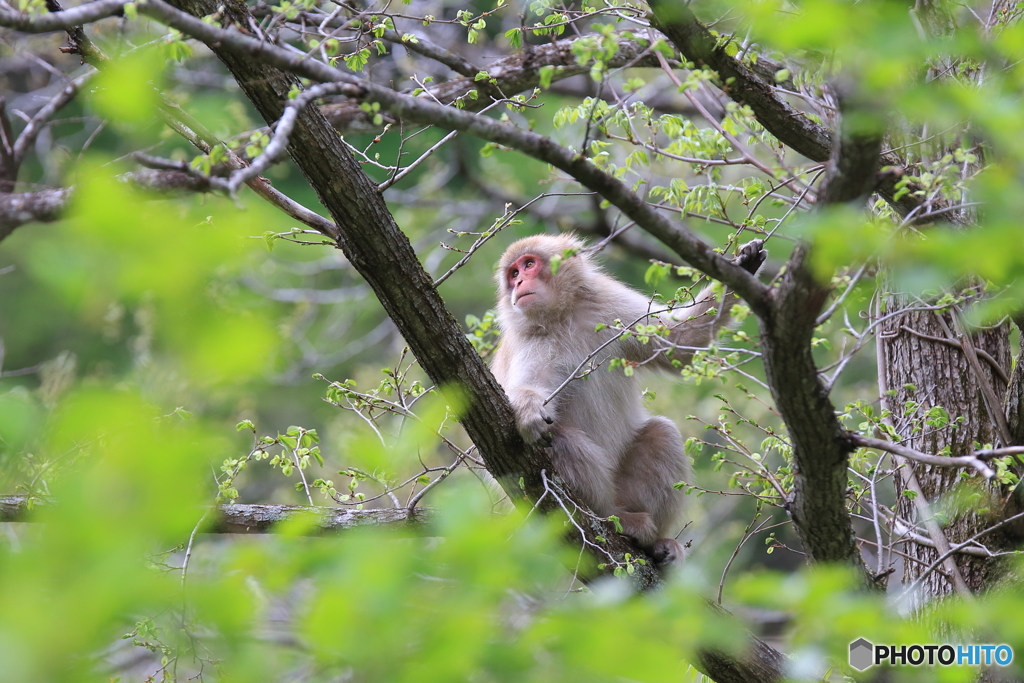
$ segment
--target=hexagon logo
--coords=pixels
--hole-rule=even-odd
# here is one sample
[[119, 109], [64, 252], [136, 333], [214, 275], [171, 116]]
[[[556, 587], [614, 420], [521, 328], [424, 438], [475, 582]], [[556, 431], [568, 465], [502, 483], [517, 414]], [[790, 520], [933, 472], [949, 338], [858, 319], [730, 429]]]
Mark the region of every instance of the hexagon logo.
[[864, 638], [860, 638], [855, 641], [851, 642], [849, 648], [849, 662], [850, 666], [859, 671], [863, 671], [873, 665], [873, 654], [874, 646]]

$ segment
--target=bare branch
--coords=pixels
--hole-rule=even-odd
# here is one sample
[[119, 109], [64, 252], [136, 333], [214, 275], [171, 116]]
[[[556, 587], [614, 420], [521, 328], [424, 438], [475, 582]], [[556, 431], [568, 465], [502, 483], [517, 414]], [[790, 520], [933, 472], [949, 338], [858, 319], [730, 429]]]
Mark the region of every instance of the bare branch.
[[976, 541], [981, 537], [990, 533], [1002, 527], [1024, 518], [1024, 512], [1020, 512], [1005, 519], [980, 531], [972, 536], [962, 543], [954, 545], [950, 545], [905, 591], [903, 595], [912, 595], [915, 590], [921, 585], [925, 578], [941, 566], [964, 546], [972, 543]]
[[14, 159], [14, 146], [16, 139], [6, 109], [6, 99], [0, 96], [0, 190], [5, 191], [13, 190], [17, 180], [19, 166]]
[[407, 49], [427, 57], [447, 66], [454, 71], [469, 78], [475, 77], [479, 69], [462, 57], [432, 42], [421, 36], [416, 36], [412, 34], [399, 34], [396, 30], [386, 29], [382, 37], [387, 41], [403, 45]]
[[36, 222], [52, 222], [60, 219], [67, 205], [72, 192], [71, 188], [58, 189], [16, 194], [0, 193], [0, 240], [4, 239], [12, 233], [14, 229], [27, 223]]
[[[988, 480], [996, 474], [977, 453], [965, 456], [940, 456], [921, 452], [903, 445], [871, 437], [850, 433], [848, 438], [856, 446], [889, 452], [914, 461], [931, 466], [960, 468], [965, 467], [972, 467]], [[990, 455], [996, 451], [981, 451], [987, 454], [987, 459], [998, 456]], [[1017, 453], [1012, 449], [999, 449], [1012, 451], [1001, 455], [1012, 455]], [[1024, 448], [1020, 448], [1020, 452], [1024, 453]]]
[[117, 177], [122, 180], [129, 182], [140, 189], [144, 189], [161, 195], [172, 196], [179, 196], [192, 193], [207, 193], [217, 191], [224, 191], [224, 183], [223, 179], [201, 175], [180, 170], [168, 170], [144, 169], [138, 171], [128, 172]]
[[11, 155], [15, 170], [23, 161], [26, 153], [42, 129], [54, 114], [71, 101], [77, 94], [83, 85], [96, 75], [97, 71], [91, 70], [69, 83], [33, 116], [14, 143]]
[[121, 0], [95, 0], [71, 9], [42, 15], [34, 15], [22, 12], [18, 12], [0, 7], [0, 26], [28, 33], [43, 33], [66, 30], [112, 16], [121, 14], [125, 2]]
[[309, 60], [272, 44], [249, 37], [234, 29], [221, 29], [178, 11], [161, 0], [150, 0], [138, 10], [204, 42], [320, 82], [334, 82], [338, 93], [369, 102], [377, 102], [394, 113], [433, 123], [445, 128], [465, 131], [478, 137], [511, 147], [567, 172], [588, 188], [598, 192], [646, 230], [664, 242], [692, 266], [729, 286], [747, 302], [755, 313], [762, 314], [767, 310], [767, 288], [746, 270], [720, 255], [690, 231], [662, 215], [619, 180], [601, 170], [587, 159], [541, 135], [463, 110], [439, 105], [425, 98], [411, 97], [360, 79], [320, 62]]
[[[61, 220], [75, 191], [74, 187], [27, 192], [28, 193], [0, 193], [0, 242], [17, 228], [28, 223], [47, 223]], [[206, 178], [177, 170], [159, 170], [147, 169], [123, 174], [117, 178], [138, 188], [163, 195], [174, 196], [189, 193], [204, 193], [224, 188], [216, 183], [217, 178]]]
[[815, 322], [817, 326], [825, 323], [832, 315], [835, 311], [845, 300], [854, 289], [867, 269], [868, 263], [862, 265], [851, 279], [846, 289], [830, 306], [825, 312], [818, 316]]
[[259, 175], [268, 168], [279, 158], [285, 155], [288, 149], [289, 137], [302, 110], [309, 104], [320, 97], [342, 91], [346, 87], [342, 84], [327, 83], [313, 86], [300, 94], [294, 99], [289, 101], [276, 125], [273, 138], [260, 155], [247, 166], [233, 172], [228, 182], [228, 189], [231, 195], [235, 194], [239, 187]]
[[154, 173], [143, 171], [124, 174], [121, 178], [132, 182], [139, 186], [162, 193], [177, 194], [184, 192], [210, 192], [217, 190], [224, 192], [228, 191], [228, 183], [222, 178], [202, 173], [184, 161], [178, 161], [152, 156], [139, 152], [130, 155], [133, 160], [149, 169], [158, 172]]
[[[811, 119], [788, 104], [768, 75], [782, 66], [769, 61], [770, 66], [751, 67], [729, 52], [729, 42], [714, 35], [693, 13], [686, 4], [667, 0], [652, 0], [650, 4], [654, 17], [653, 25], [664, 33], [685, 58], [701, 66], [706, 66], [719, 74], [719, 88], [736, 102], [749, 105], [759, 122], [778, 139], [812, 161], [825, 161], [831, 154], [835, 132]], [[897, 199], [898, 185], [903, 178], [903, 162], [896, 154], [886, 153], [879, 156], [877, 166], [895, 169], [876, 176], [877, 190], [902, 217], [919, 210], [924, 201], [913, 192], [904, 193]]]
[[[234, 534], [269, 533], [282, 523], [304, 519], [310, 520], [310, 525], [304, 528], [300, 527], [302, 533], [309, 535], [341, 531], [363, 526], [383, 526], [403, 528], [422, 526], [429, 522], [434, 513], [428, 508], [397, 508], [366, 510], [312, 506], [227, 504], [212, 508], [208, 518], [199, 529], [200, 533]], [[26, 496], [0, 496], [0, 522], [35, 522]], [[46, 502], [34, 501], [34, 507], [49, 506]]]

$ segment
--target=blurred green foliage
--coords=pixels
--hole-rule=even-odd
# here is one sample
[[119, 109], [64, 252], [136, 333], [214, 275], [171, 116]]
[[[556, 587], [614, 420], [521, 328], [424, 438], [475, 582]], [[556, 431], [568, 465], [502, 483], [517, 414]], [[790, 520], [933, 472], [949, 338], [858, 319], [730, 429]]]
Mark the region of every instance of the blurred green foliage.
[[[218, 539], [192, 533], [216, 498], [303, 503], [302, 489], [324, 502], [362, 503], [426, 464], [440, 468], [452, 461], [436, 434], [458, 441], [451, 403], [428, 391], [401, 355], [401, 342], [382, 343], [371, 333], [387, 323], [371, 294], [333, 250], [278, 241], [268, 254], [262, 235], [290, 233], [292, 222], [252, 197], [165, 199], [144, 196], [113, 177], [128, 169], [120, 157], [136, 147], [159, 144], [167, 157], [189, 162], [198, 153], [167, 134], [154, 113], [163, 90], [223, 138], [263, 139], [251, 107], [240, 95], [172, 89], [163, 51], [139, 48], [116, 59], [69, 114], [93, 113], [113, 122], [87, 153], [58, 163], [58, 180], [77, 186], [72, 214], [55, 226], [24, 226], [0, 245], [0, 283], [4, 370], [38, 367], [36, 373], [0, 378], [0, 493], [19, 490], [37, 498], [36, 523], [0, 529], [0, 683], [123, 679], [417, 681], [689, 681], [699, 677], [687, 664], [701, 647], [740, 649], [744, 634], [705, 606], [754, 508], [750, 501], [722, 504], [715, 486], [768, 495], [765, 461], [784, 476], [788, 444], [760, 429], [779, 425], [755, 384], [763, 372], [738, 382], [720, 369], [741, 355], [699, 355], [686, 384], [647, 392], [654, 410], [684, 422], [705, 492], [694, 490], [698, 554], [656, 595], [633, 596], [628, 580], [609, 579], [582, 590], [571, 573], [587, 561], [562, 543], [570, 529], [562, 518], [492, 513], [491, 501], [469, 475], [455, 476], [429, 500], [440, 513], [431, 527], [413, 536], [366, 530], [329, 538], [304, 538], [300, 522], [271, 537]], [[914, 292], [937, 291], [969, 273], [985, 279], [1012, 304], [1024, 296], [1021, 84], [1024, 26], [1011, 20], [990, 33], [966, 20], [955, 35], [922, 39], [924, 17], [901, 2], [807, 1], [697, 4], [700, 12], [729, 14], [720, 31], [736, 30], [795, 60], [794, 79], [811, 84], [840, 73], [857, 83], [879, 118], [900, 119], [892, 138], [922, 170], [913, 179], [929, 198], [980, 201], [977, 229], [896, 230], [884, 206], [871, 221], [860, 210], [812, 214], [782, 231], [811, 241], [819, 276], [848, 284], [851, 264], [878, 257]], [[748, 571], [764, 564], [790, 570], [801, 558], [781, 559], [786, 530], [746, 545], [725, 591], [730, 608], [782, 610], [793, 620], [788, 642], [794, 678], [844, 675], [848, 642], [939, 643], [952, 627], [974, 642], [1006, 642], [1024, 654], [1024, 596], [1015, 582], [973, 601], [942, 603], [921, 619], [907, 619], [908, 605], [865, 594], [847, 572], [827, 567], [780, 573]], [[546, 107], [525, 111], [530, 125], [568, 145], [587, 140], [593, 161], [691, 219], [694, 230], [716, 246], [734, 242], [745, 229], [763, 234], [789, 213], [763, 180], [735, 167], [694, 169], [612, 141], [633, 140], [638, 127], [674, 154], [706, 160], [734, 153], [722, 133], [638, 105], [632, 110], [545, 94]], [[396, 189], [427, 188], [415, 201], [390, 200], [396, 218], [437, 276], [460, 257], [431, 245], [482, 192], [469, 182], [432, 187], [445, 165], [431, 158]], [[504, 243], [552, 224], [526, 214], [440, 288], [453, 312], [466, 318], [482, 353], [492, 349], [491, 269]], [[459, 171], [517, 198], [551, 190], [547, 168], [514, 152], [460, 137], [454, 143], [472, 167]], [[389, 175], [372, 161], [425, 151], [443, 135], [431, 130], [406, 144], [397, 136], [352, 138], [354, 148], [369, 150], [363, 167], [379, 182]], [[875, 391], [871, 364], [857, 359], [831, 394], [837, 405]], [[317, 198], [285, 162], [267, 173], [290, 197], [314, 207]], [[975, 668], [899, 669], [899, 680], [968, 681]], [[837, 357], [844, 323], [833, 321], [822, 327], [814, 353], [823, 366]], [[608, 268], [639, 287], [649, 266], [612, 252]], [[722, 130], [762, 132], [744, 107], [729, 107]], [[295, 290], [341, 292], [330, 310], [290, 296]], [[374, 412], [398, 434], [378, 433], [345, 406]], [[978, 139], [989, 156], [984, 171], [963, 179]], [[871, 293], [863, 283], [848, 301], [852, 317], [866, 309]], [[930, 63], [964, 78], [937, 83], [923, 77]], [[742, 346], [756, 332], [750, 321], [721, 341]], [[417, 422], [405, 422], [398, 409], [423, 397]], [[530, 16], [560, 18], [550, 2], [534, 2]], [[48, 170], [30, 160], [23, 174], [38, 182]], [[496, 220], [488, 207], [469, 222], [477, 229]], [[189, 59], [183, 42], [169, 42], [172, 58]], [[782, 262], [790, 246], [774, 241], [772, 257]], [[982, 59], [1003, 65], [976, 79]], [[132, 648], [153, 653], [132, 669]], [[962, 16], [961, 6], [937, 2], [938, 10]], [[717, 450], [731, 440], [748, 458]], [[694, 89], [706, 75], [695, 71], [683, 88]], [[646, 73], [635, 71], [629, 88], [642, 88]], [[676, 279], [658, 287], [669, 292], [686, 283]], [[315, 370], [337, 385], [308, 379]], [[588, 117], [607, 137], [592, 137]], [[68, 134], [84, 145], [85, 129]]]

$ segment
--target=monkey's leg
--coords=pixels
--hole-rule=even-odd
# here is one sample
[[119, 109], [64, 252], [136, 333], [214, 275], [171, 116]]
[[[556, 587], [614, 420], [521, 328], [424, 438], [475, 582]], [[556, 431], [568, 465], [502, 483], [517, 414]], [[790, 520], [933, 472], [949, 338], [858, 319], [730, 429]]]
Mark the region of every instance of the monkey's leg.
[[656, 563], [666, 564], [682, 557], [683, 547], [669, 536], [678, 520], [685, 495], [673, 486], [676, 482], [689, 480], [691, 476], [689, 464], [684, 452], [681, 434], [673, 422], [663, 417], [652, 417], [641, 428], [620, 462], [617, 469], [615, 499], [624, 532], [634, 538], [642, 546], [650, 548]]
[[573, 427], [560, 426], [556, 423], [552, 430], [551, 458], [560, 476], [565, 479], [573, 491], [598, 515], [605, 516], [611, 514], [611, 503], [613, 496], [614, 461], [611, 455], [593, 441], [582, 431]]

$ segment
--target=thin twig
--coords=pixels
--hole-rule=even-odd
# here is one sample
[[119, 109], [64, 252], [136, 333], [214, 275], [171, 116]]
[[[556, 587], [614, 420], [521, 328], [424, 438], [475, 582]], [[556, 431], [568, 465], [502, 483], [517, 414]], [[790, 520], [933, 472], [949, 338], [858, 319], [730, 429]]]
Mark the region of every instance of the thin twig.
[[275, 163], [278, 158], [284, 155], [287, 150], [290, 135], [303, 109], [318, 98], [337, 93], [346, 88], [345, 84], [337, 83], [325, 83], [312, 86], [298, 95], [295, 99], [289, 101], [275, 127], [273, 138], [260, 155], [247, 167], [234, 171], [228, 181], [228, 189], [233, 197], [240, 186], [257, 177]]
[[979, 538], [1019, 519], [1024, 518], [1024, 512], [1021, 512], [1005, 519], [975, 534], [962, 543], [951, 546], [939, 555], [937, 559], [922, 572], [920, 576], [907, 588], [903, 595], [909, 595], [921, 585], [924, 579], [934, 571], [955, 553], [959, 551], [961, 547], [974, 542]]
[[[857, 446], [884, 451], [927, 465], [939, 467], [951, 467], [955, 468], [970, 467], [976, 470], [987, 479], [991, 479], [996, 473], [976, 454], [961, 456], [943, 456], [928, 454], [903, 445], [884, 440], [857, 434], [849, 433], [848, 437], [851, 443]], [[1024, 448], [1020, 448], [1023, 453]]]
[[816, 319], [815, 324], [817, 326], [822, 324], [829, 319], [834, 312], [845, 300], [854, 289], [865, 272], [867, 268], [867, 263], [865, 263], [857, 271], [844, 292], [833, 302], [831, 306]]
[[193, 548], [196, 535], [209, 514], [209, 509], [207, 509], [196, 523], [190, 535], [186, 548], [181, 569], [181, 585], [184, 586], [186, 581], [187, 572]]

